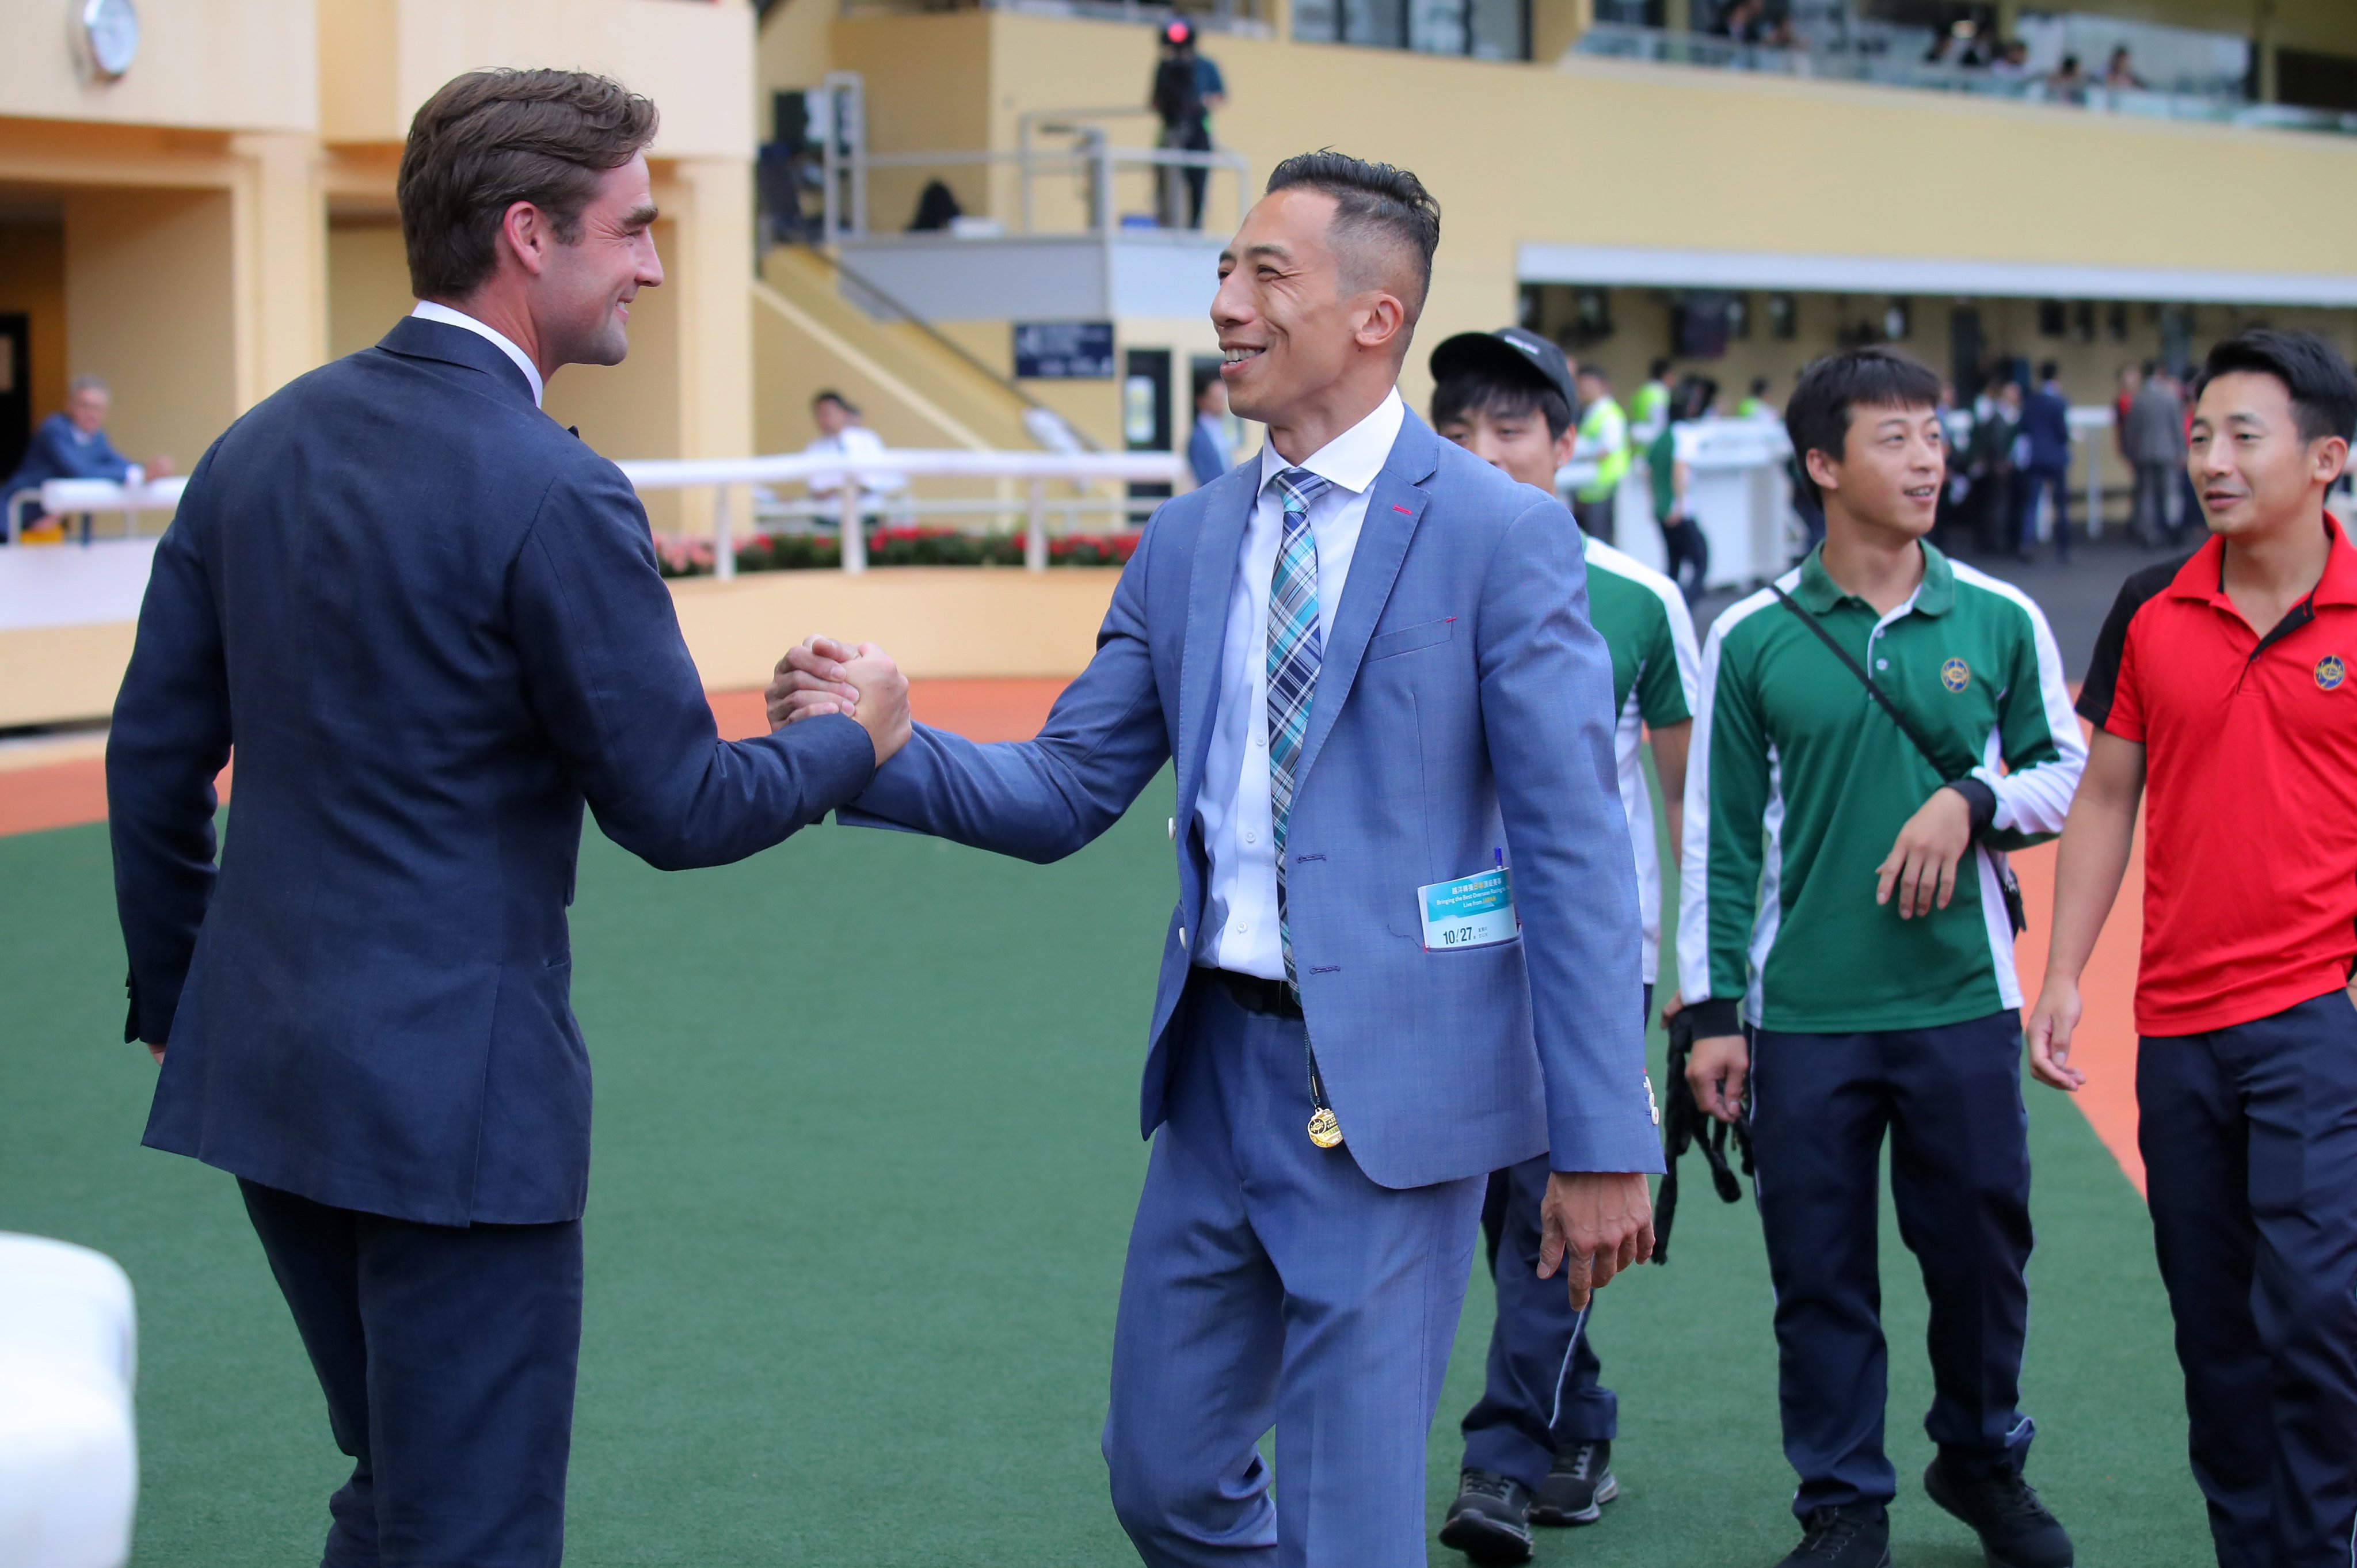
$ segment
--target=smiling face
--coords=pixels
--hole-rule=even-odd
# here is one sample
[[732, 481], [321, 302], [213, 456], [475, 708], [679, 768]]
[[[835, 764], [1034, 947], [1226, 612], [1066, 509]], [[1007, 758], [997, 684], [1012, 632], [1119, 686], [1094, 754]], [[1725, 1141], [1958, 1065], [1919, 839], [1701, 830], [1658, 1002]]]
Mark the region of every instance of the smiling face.
[[1917, 540], [1931, 532], [1945, 468], [1945, 447], [1937, 411], [1931, 407], [1858, 405], [1851, 409], [1843, 456], [1837, 460], [1820, 449], [1807, 453], [1807, 469], [1821, 489], [1830, 528], [1837, 516], [1867, 532], [1892, 532]]
[[2348, 442], [2340, 436], [2303, 437], [2288, 388], [2276, 376], [2256, 372], [2232, 372], [2215, 377], [2201, 391], [2190, 434], [2187, 467], [2210, 531], [2232, 538], [2265, 535], [2309, 524], [2321, 504], [2322, 493], [2339, 475], [2348, 457]]
[[1220, 279], [1211, 313], [1224, 359], [1221, 373], [1230, 407], [1239, 417], [1264, 422], [1280, 432], [1301, 422], [1315, 425], [1327, 404], [1360, 402], [1347, 390], [1362, 380], [1388, 389], [1406, 346], [1409, 320], [1407, 288], [1378, 254], [1345, 256], [1333, 242], [1334, 198], [1307, 187], [1289, 187], [1256, 202], [1220, 261]]
[[618, 364], [627, 356], [630, 306], [640, 289], [660, 286], [664, 275], [651, 231], [656, 213], [644, 155], [634, 155], [630, 161], [600, 175], [596, 194], [582, 210], [576, 238], [546, 246], [544, 264], [533, 285], [533, 311], [549, 363]]

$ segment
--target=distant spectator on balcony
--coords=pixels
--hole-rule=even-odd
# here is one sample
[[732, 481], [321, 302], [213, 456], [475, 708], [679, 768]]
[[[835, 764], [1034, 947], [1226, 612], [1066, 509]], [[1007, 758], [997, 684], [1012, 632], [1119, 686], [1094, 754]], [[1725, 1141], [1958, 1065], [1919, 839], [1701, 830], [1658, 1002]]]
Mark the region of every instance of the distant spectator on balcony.
[[[832, 390], [820, 392], [812, 402], [813, 419], [821, 435], [804, 447], [805, 455], [839, 456], [850, 460], [881, 456], [887, 449], [879, 435], [860, 423], [861, 412], [842, 394]], [[903, 475], [870, 472], [856, 474], [863, 512], [875, 512], [907, 486]], [[854, 482], [854, 474], [844, 470], [823, 470], [812, 474], [805, 483], [813, 499], [840, 499], [847, 484]]]
[[[1207, 154], [1212, 149], [1209, 115], [1225, 103], [1224, 81], [1215, 62], [1197, 53], [1195, 28], [1184, 19], [1172, 19], [1162, 29], [1160, 57], [1150, 90], [1149, 105], [1163, 121], [1158, 145], [1166, 150]], [[1166, 167], [1157, 170], [1163, 220], [1167, 226], [1178, 227], [1180, 189], [1186, 192], [1185, 227], [1200, 229], [1209, 170], [1206, 165], [1176, 170]]]
[[1198, 488], [1210, 483], [1234, 467], [1235, 454], [1227, 425], [1228, 406], [1224, 382], [1216, 371], [1197, 376], [1194, 392], [1196, 417], [1188, 449], [1189, 461]]
[[1975, 24], [1969, 19], [1959, 19], [1948, 31], [1938, 36], [1925, 56], [1922, 63], [1975, 70], [1988, 63], [1982, 51]]
[[1764, 0], [1736, 0], [1722, 12], [1713, 31], [1738, 44], [1758, 45], [1765, 43], [1772, 29], [1767, 13]]
[[2179, 395], [2158, 364], [2148, 366], [2126, 420], [2122, 436], [2135, 475], [2132, 530], [2139, 543], [2150, 548], [2175, 542], [2183, 522], [2172, 527], [2167, 512], [2175, 476], [2183, 470], [2186, 454], [2185, 428]]
[[2110, 91], [2148, 91], [2148, 84], [2134, 71], [2130, 48], [2123, 44], [2113, 50], [2104, 78], [2104, 86]]
[[[104, 479], [136, 485], [147, 478], [167, 477], [171, 471], [171, 459], [159, 456], [144, 466], [128, 461], [112, 445], [103, 429], [112, 402], [105, 383], [95, 376], [79, 376], [70, 381], [64, 409], [48, 417], [37, 429], [19, 467], [0, 490], [0, 498], [13, 498], [21, 490], [35, 489], [51, 479]], [[38, 526], [47, 515], [36, 501], [25, 502], [18, 519], [27, 526]]]
[[2078, 106], [2086, 105], [2091, 81], [2078, 55], [2065, 55], [2058, 70], [2047, 78], [2047, 91], [2050, 101]]
[[1990, 67], [1992, 76], [2006, 81], [2027, 81], [2032, 73], [2029, 66], [2028, 46], [2019, 39], [1999, 43]]

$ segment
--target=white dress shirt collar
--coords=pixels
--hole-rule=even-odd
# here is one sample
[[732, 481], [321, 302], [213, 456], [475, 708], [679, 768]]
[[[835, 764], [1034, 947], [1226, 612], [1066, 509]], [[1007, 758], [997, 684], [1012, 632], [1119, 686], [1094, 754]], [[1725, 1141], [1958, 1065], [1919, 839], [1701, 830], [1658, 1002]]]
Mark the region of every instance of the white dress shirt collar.
[[433, 301], [418, 301], [412, 312], [412, 316], [459, 328], [476, 334], [500, 349], [524, 374], [537, 407], [543, 403], [544, 389], [543, 377], [531, 359], [521, 348], [504, 335], [479, 320], [462, 312]]
[[[1404, 403], [1395, 387], [1374, 410], [1297, 466], [1355, 495], [1363, 494], [1379, 476], [1391, 453], [1406, 415]], [[1275, 475], [1293, 467], [1275, 448], [1273, 440], [1264, 442], [1260, 482], [1264, 488]]]

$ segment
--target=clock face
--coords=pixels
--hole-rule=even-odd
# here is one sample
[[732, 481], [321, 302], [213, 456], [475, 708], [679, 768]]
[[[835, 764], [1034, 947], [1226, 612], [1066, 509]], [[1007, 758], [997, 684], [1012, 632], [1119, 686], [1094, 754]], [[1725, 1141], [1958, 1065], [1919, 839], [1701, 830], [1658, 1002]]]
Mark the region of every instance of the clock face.
[[110, 80], [126, 73], [135, 58], [139, 40], [139, 20], [132, 0], [80, 0], [80, 27], [97, 73]]

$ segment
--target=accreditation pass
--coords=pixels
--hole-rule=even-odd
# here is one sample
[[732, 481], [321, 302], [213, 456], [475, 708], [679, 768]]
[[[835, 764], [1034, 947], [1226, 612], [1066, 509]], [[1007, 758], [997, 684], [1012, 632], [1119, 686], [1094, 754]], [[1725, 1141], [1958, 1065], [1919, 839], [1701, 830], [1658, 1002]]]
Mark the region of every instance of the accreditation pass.
[[1494, 944], [1513, 939], [1518, 934], [1518, 918], [1512, 896], [1509, 868], [1500, 865], [1475, 875], [1417, 888], [1426, 950], [1456, 950]]

